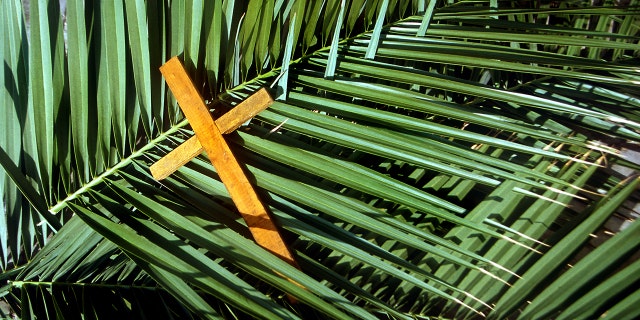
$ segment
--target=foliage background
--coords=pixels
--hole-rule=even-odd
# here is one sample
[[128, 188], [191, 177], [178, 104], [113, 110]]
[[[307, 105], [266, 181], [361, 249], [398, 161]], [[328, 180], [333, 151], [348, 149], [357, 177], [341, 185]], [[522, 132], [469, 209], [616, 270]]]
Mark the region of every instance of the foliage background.
[[[463, 318], [633, 318], [639, 315], [638, 275], [637, 175], [632, 171], [611, 171], [612, 166], [638, 167], [620, 156], [620, 151], [638, 150], [638, 3], [592, 5], [584, 2], [366, 1], [67, 1], [33, 1], [27, 25], [20, 0], [0, 1], [3, 71], [0, 75], [4, 135], [0, 144], [1, 195], [0, 245], [4, 300], [10, 308], [6, 315], [24, 318], [82, 317], [242, 318], [248, 315], [259, 318], [424, 318], [432, 316]], [[148, 165], [192, 135], [157, 68], [175, 54], [181, 57], [217, 117], [260, 87], [268, 86], [278, 102], [229, 138], [297, 255], [302, 270], [289, 267], [254, 244], [211, 165], [200, 156], [160, 184], [149, 177]]]

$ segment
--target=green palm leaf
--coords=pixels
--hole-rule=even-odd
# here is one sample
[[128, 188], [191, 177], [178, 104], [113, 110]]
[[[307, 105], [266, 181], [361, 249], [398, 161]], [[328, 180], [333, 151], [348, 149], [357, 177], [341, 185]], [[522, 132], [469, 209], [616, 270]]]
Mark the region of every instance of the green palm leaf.
[[[638, 4], [634, 0], [625, 8], [612, 3], [598, 8], [572, 3], [474, 2], [389, 0], [313, 1], [286, 0], [260, 1], [68, 1], [61, 8], [58, 1], [0, 1], [0, 31], [5, 37], [0, 52], [4, 70], [0, 75], [1, 126], [7, 133], [0, 138], [0, 242], [4, 308], [3, 315], [30, 318], [102, 317], [111, 318], [411, 318], [562, 318], [635, 317], [638, 225], [623, 208], [638, 201], [635, 158], [624, 159], [640, 138], [638, 38]], [[266, 86], [278, 101], [226, 138], [298, 259], [298, 270], [255, 244], [212, 165], [198, 156], [165, 180], [154, 181], [148, 167], [193, 135], [157, 68], [175, 54], [182, 59], [215, 118]], [[592, 235], [599, 236], [594, 249], [589, 248]], [[616, 218], [627, 227], [615, 229]], [[610, 169], [628, 166], [622, 174]]]

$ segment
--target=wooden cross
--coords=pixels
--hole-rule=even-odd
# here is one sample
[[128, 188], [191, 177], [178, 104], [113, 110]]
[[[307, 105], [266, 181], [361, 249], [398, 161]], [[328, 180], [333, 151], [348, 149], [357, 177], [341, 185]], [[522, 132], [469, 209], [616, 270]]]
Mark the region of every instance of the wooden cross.
[[159, 68], [183, 112], [191, 125], [195, 135], [150, 167], [153, 177], [160, 180], [165, 178], [199, 154], [204, 150], [212, 163], [230, 195], [238, 210], [246, 222], [257, 244], [279, 257], [290, 264], [297, 267], [297, 263], [282, 238], [275, 224], [248, 179], [239, 163], [221, 134], [232, 132], [245, 122], [270, 105], [274, 101], [264, 88], [263, 88], [214, 122], [201, 96], [193, 84], [178, 57], [174, 57]]

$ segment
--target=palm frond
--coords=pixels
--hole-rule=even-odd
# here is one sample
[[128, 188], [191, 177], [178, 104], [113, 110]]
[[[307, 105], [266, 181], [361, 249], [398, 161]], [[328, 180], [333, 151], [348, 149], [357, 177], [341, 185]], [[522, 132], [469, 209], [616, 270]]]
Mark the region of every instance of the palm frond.
[[[5, 115], [0, 122], [8, 134], [0, 139], [0, 204], [4, 219], [0, 223], [4, 299], [20, 317], [132, 317], [191, 318], [411, 318], [429, 316], [480, 318], [633, 316], [637, 293], [637, 223], [619, 210], [637, 200], [638, 177], [612, 172], [612, 164], [635, 166], [620, 153], [636, 146], [640, 136], [637, 5], [590, 8], [578, 3], [524, 7], [522, 2], [448, 3], [404, 0], [352, 1], [142, 1], [113, 1], [94, 3], [72, 0], [61, 10], [57, 1], [32, 1], [27, 22], [19, 0], [2, 1], [0, 31], [7, 37], [0, 51], [5, 70], [0, 76]], [[255, 244], [212, 165], [200, 156], [160, 183], [149, 175], [149, 165], [193, 135], [157, 70], [170, 56], [180, 56], [216, 118], [260, 88], [269, 87], [277, 101], [227, 139], [295, 252], [301, 269], [295, 269]], [[614, 219], [625, 219], [628, 226], [617, 231], [609, 226]], [[603, 241], [585, 254], [593, 234]]]

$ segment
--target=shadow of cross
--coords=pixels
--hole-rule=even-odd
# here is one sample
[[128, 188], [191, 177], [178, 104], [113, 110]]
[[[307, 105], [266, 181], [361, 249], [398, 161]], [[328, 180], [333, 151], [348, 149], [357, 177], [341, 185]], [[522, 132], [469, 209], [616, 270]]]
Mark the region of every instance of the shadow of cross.
[[299, 267], [270, 216], [222, 135], [233, 131], [256, 114], [265, 109], [273, 102], [266, 90], [262, 89], [216, 121], [211, 116], [201, 96], [193, 84], [178, 57], [174, 57], [159, 68], [165, 80], [196, 135], [150, 167], [153, 177], [159, 180], [166, 177], [204, 150], [215, 168], [221, 180], [230, 194], [231, 198], [250, 229], [256, 243], [293, 266]]

